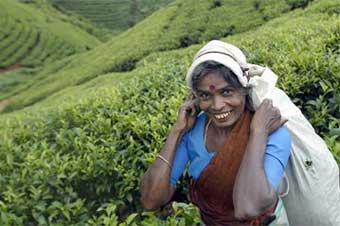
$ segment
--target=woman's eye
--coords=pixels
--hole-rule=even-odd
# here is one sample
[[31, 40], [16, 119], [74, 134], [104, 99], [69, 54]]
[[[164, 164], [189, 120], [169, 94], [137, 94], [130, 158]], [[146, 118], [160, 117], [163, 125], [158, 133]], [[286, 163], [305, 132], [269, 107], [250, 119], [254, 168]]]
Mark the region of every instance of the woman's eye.
[[229, 90], [224, 90], [224, 92], [223, 90], [221, 94], [224, 96], [228, 96], [232, 94], [233, 93]]
[[204, 100], [208, 100], [210, 97], [210, 95], [203, 93], [202, 93], [199, 95], [200, 99]]

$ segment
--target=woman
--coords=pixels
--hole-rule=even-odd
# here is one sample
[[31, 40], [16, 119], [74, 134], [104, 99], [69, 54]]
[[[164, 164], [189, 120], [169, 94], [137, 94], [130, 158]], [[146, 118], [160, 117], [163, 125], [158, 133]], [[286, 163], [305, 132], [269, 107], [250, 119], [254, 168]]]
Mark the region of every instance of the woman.
[[282, 205], [278, 197], [278, 187], [289, 157], [291, 140], [289, 134], [285, 128], [281, 127], [285, 121], [281, 116], [279, 110], [273, 106], [271, 100], [265, 100], [254, 113], [249, 96], [249, 88], [247, 84], [247, 65], [243, 53], [236, 47], [220, 41], [211, 41], [197, 53], [187, 75], [187, 81], [192, 92], [180, 107], [177, 120], [156, 160], [145, 173], [141, 183], [142, 203], [145, 208], [151, 210], [156, 209], [168, 202], [174, 193], [176, 183], [188, 162], [190, 162], [189, 173], [192, 178], [190, 182], [190, 193], [191, 201], [198, 206], [203, 223], [207, 225], [266, 225], [276, 218], [272, 213]]

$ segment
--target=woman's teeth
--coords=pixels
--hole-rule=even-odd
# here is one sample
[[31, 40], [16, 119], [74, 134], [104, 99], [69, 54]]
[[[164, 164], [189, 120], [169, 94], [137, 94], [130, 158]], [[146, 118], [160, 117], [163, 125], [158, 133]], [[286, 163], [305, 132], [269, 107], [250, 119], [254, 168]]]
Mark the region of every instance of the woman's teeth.
[[225, 112], [227, 113], [219, 114], [217, 115], [216, 113], [215, 118], [219, 119], [223, 119], [229, 116], [231, 112]]

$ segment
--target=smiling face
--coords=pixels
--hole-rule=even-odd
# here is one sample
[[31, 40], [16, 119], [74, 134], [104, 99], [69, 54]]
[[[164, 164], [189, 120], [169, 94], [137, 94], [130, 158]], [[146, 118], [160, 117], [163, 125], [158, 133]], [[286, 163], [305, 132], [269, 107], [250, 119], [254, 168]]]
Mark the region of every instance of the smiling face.
[[196, 90], [196, 95], [199, 100], [201, 110], [205, 111], [207, 115], [214, 123], [218, 127], [229, 127], [234, 125], [243, 113], [245, 109], [246, 100], [246, 96], [237, 88], [232, 86], [226, 81], [224, 77], [219, 71], [213, 71], [208, 73], [198, 82]]

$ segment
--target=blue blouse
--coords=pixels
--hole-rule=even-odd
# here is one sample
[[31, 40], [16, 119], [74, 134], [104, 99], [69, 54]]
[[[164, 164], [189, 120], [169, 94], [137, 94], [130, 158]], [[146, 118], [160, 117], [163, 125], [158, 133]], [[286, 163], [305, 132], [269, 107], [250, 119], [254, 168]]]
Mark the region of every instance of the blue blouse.
[[[216, 152], [214, 151], [208, 152], [204, 143], [204, 127], [207, 116], [203, 111], [197, 118], [194, 127], [183, 136], [177, 148], [173, 165], [170, 178], [170, 183], [175, 186], [179, 178], [183, 172], [188, 162], [190, 162], [189, 168], [188, 170], [190, 175], [196, 180], [198, 179], [201, 173], [208, 164]], [[268, 140], [264, 160], [264, 169], [268, 180], [275, 189], [277, 190], [282, 177], [290, 155], [291, 143], [291, 138], [288, 131], [285, 127], [281, 127], [268, 136]]]

